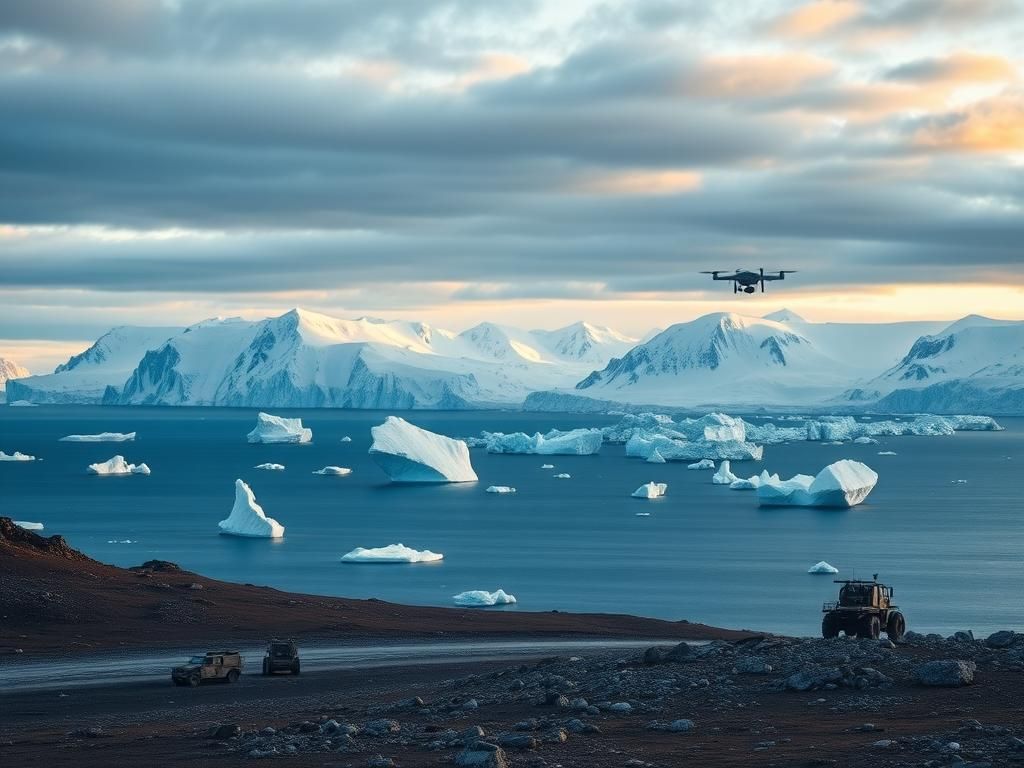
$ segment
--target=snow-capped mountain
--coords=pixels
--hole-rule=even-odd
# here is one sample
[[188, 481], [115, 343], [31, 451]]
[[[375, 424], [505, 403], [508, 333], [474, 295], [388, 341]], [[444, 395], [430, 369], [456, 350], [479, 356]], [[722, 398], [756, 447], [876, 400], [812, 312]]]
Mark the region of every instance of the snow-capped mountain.
[[875, 406], [881, 409], [947, 412], [953, 411], [1024, 412], [1024, 322], [996, 320], [972, 314], [954, 323], [938, 334], [919, 337], [899, 363], [850, 394], [852, 399], [877, 400]]
[[27, 369], [12, 360], [0, 357], [0, 397], [3, 396], [7, 382], [11, 379], [28, 377], [30, 373]]
[[122, 404], [207, 405], [276, 407], [461, 408], [519, 404], [535, 388], [568, 387], [592, 368], [595, 359], [603, 363], [632, 342], [611, 330], [581, 324], [557, 331], [526, 331], [485, 322], [460, 334], [424, 324], [366, 318], [346, 320], [298, 309], [261, 321], [206, 321], [168, 339], [165, 344], [145, 354], [120, 390], [109, 392], [104, 402]]
[[74, 403], [97, 404], [101, 402], [107, 387], [121, 387], [135, 366], [146, 351], [160, 345], [169, 337], [181, 331], [180, 327], [148, 327], [122, 326], [113, 329], [98, 339], [92, 346], [57, 367], [53, 373], [18, 379], [7, 383], [7, 401], [26, 400], [37, 403]]

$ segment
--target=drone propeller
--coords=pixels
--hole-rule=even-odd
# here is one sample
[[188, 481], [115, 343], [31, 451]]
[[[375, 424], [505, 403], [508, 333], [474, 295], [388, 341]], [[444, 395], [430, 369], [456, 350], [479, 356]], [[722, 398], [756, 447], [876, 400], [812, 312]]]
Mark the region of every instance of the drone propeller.
[[780, 269], [779, 274], [790, 274], [795, 273], [798, 271], [796, 270], [781, 270]]
[[764, 268], [763, 266], [759, 268], [760, 274], [760, 283], [761, 293], [765, 292]]

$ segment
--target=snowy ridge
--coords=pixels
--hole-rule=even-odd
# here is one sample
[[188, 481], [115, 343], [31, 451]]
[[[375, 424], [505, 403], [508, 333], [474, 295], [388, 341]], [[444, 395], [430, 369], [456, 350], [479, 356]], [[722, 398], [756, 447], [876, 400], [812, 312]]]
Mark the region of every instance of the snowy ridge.
[[6, 383], [11, 379], [22, 378], [30, 376], [30, 371], [12, 360], [0, 357], [0, 393], [5, 392]]

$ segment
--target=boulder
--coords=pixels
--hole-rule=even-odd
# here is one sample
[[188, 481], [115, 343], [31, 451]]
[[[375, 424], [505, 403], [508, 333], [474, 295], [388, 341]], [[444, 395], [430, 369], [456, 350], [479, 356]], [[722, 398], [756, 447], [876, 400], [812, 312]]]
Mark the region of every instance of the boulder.
[[1024, 635], [1020, 635], [1014, 631], [1006, 630], [1001, 630], [990, 635], [986, 638], [985, 643], [987, 647], [995, 649], [1002, 649], [1010, 647], [1017, 642], [1018, 638], [1024, 639]]
[[914, 671], [914, 677], [917, 682], [925, 686], [946, 687], [956, 687], [973, 684], [976, 665], [973, 661], [959, 660], [937, 660], [923, 663], [917, 666]]
[[505, 751], [499, 746], [488, 742], [479, 741], [467, 747], [455, 756], [455, 765], [465, 768], [508, 768], [508, 762]]

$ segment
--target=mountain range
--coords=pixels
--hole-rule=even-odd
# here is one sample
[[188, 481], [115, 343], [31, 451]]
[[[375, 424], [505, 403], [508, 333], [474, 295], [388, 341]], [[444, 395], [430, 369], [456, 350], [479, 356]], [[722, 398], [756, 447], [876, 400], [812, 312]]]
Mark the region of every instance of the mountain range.
[[524, 406], [544, 410], [596, 410], [632, 403], [691, 408], [705, 406], [790, 406], [819, 409], [860, 407], [899, 411], [1024, 412], [1024, 323], [969, 316], [956, 322], [812, 323], [787, 310], [760, 317], [717, 312], [635, 339], [610, 329], [581, 322], [556, 330], [526, 330], [485, 322], [458, 334], [421, 323], [360, 318], [347, 320], [298, 309], [258, 321], [219, 317], [184, 328], [118, 327], [50, 374], [10, 380], [7, 397], [35, 402], [280, 407], [422, 408], [453, 409]]
[[6, 384], [9, 379], [28, 377], [30, 373], [28, 370], [13, 360], [0, 357], [0, 397], [5, 391]]

